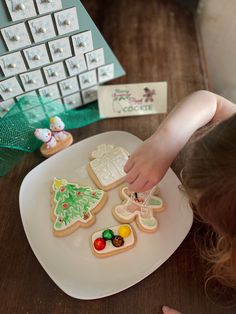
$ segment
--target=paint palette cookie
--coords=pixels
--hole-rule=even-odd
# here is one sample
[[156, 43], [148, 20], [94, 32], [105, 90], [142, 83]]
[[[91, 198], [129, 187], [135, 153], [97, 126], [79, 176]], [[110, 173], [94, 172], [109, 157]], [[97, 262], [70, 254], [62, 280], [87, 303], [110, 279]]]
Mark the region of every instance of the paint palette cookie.
[[106, 257], [114, 255], [128, 250], [134, 247], [136, 240], [136, 235], [134, 229], [128, 224], [124, 224], [122, 225], [118, 225], [97, 231], [91, 237], [91, 246], [93, 254], [98, 257]]
[[62, 179], [54, 178], [53, 183], [51, 189], [51, 216], [53, 223], [53, 232], [55, 236], [61, 237], [66, 236], [72, 233], [80, 227], [88, 227], [92, 225], [96, 220], [95, 216], [104, 206], [107, 200], [107, 193], [99, 189], [96, 189], [89, 186], [84, 186], [77, 183], [67, 181], [66, 179]]
[[160, 212], [164, 210], [164, 204], [163, 200], [159, 196], [159, 191], [157, 187], [155, 187], [151, 190], [141, 193], [137, 193], [131, 192], [127, 187], [123, 187], [121, 191], [121, 199], [123, 200], [122, 204], [115, 206], [112, 211], [113, 215], [115, 219], [122, 223], [130, 223], [135, 220], [137, 225], [139, 229], [145, 232], [155, 232], [158, 228], [158, 220], [154, 216], [153, 212]]
[[88, 173], [97, 186], [102, 189], [106, 191], [114, 188], [124, 182], [124, 179], [126, 175], [123, 168], [127, 161], [129, 157], [129, 153], [125, 149], [121, 147], [115, 147], [114, 145], [106, 144], [102, 144], [97, 147], [97, 149], [91, 153], [91, 160], [87, 167]]

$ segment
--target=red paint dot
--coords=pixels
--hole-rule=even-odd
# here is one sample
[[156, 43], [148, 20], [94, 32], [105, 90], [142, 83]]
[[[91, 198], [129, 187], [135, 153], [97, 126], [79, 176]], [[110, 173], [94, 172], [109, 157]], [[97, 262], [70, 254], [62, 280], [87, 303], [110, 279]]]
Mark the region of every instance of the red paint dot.
[[93, 192], [92, 195], [95, 196], [96, 196], [96, 192]]
[[64, 203], [63, 206], [64, 209], [68, 208], [69, 204], [68, 206], [68, 203]]
[[63, 187], [59, 190], [62, 192], [66, 191], [65, 190], [65, 188]]
[[81, 192], [77, 192], [77, 195], [81, 195]]
[[96, 250], [100, 251], [104, 249], [106, 245], [106, 242], [104, 238], [97, 238], [94, 242], [94, 246]]

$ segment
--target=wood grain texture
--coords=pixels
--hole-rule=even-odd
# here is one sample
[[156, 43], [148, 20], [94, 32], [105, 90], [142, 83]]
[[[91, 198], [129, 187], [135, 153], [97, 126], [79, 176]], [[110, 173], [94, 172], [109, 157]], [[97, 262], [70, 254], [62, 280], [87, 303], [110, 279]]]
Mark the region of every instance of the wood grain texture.
[[[118, 294], [100, 300], [86, 301], [73, 299], [62, 292], [47, 275], [35, 257], [25, 236], [19, 212], [18, 196], [21, 183], [25, 175], [33, 168], [45, 159], [36, 152], [26, 156], [22, 162], [6, 176], [0, 179], [0, 284], [0, 313], [6, 314], [19, 313], [32, 313], [37, 314], [54, 313], [73, 314], [77, 313], [90, 314], [130, 313], [143, 314], [161, 313], [161, 305], [167, 304], [180, 310], [185, 314], [234, 314], [236, 309], [225, 309], [211, 303], [204, 294], [204, 281], [205, 267], [200, 258], [194, 243], [194, 233], [200, 224], [195, 223], [191, 231], [176, 252], [156, 271], [136, 285]], [[114, 52], [127, 72], [126, 76], [115, 81], [114, 83], [128, 83], [158, 81], [168, 81], [168, 112], [183, 97], [196, 90], [206, 88], [206, 76], [199, 49], [193, 15], [170, 0], [151, 0], [147, 1], [139, 0], [134, 1], [128, 0], [113, 1], [109, 0], [84, 0], [83, 3]], [[122, 130], [130, 132], [143, 139], [151, 135], [165, 116], [165, 114], [142, 117], [134, 117], [104, 120], [72, 132], [75, 142], [96, 134], [112, 130]]]

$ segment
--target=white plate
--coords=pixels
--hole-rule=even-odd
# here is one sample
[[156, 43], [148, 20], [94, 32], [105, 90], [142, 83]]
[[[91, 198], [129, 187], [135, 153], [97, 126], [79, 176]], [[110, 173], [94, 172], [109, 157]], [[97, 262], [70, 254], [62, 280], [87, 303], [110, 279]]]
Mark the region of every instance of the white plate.
[[91, 137], [75, 144], [38, 165], [25, 177], [20, 190], [20, 208], [21, 216], [26, 235], [33, 251], [42, 266], [55, 283], [67, 294], [77, 299], [97, 299], [117, 293], [137, 283], [149, 275], [168, 259], [179, 246], [189, 231], [192, 224], [193, 216], [186, 199], [178, 188], [180, 182], [172, 170], [169, 170], [159, 185], [163, 197], [167, 205], [165, 212], [157, 214], [160, 225], [159, 230], [153, 234], [146, 234], [142, 232], [133, 224], [137, 234], [137, 242], [134, 248], [126, 252], [110, 257], [99, 259], [92, 255], [89, 243], [90, 236], [97, 230], [118, 224], [111, 214], [112, 207], [120, 202], [118, 194], [118, 188], [109, 192], [109, 201], [97, 217], [96, 223], [89, 228], [81, 228], [68, 237], [62, 238], [55, 238], [52, 233], [52, 223], [50, 219], [50, 189], [53, 177], [59, 177], [87, 184], [94, 185], [87, 174], [86, 167], [90, 153], [100, 144], [105, 143], [119, 145], [132, 152], [142, 141], [132, 134], [120, 131], [113, 131]]

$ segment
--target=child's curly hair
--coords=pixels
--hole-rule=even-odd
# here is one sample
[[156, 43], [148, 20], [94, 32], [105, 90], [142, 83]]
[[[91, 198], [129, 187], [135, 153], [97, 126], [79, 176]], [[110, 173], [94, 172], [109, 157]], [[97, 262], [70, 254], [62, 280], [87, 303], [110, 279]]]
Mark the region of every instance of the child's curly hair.
[[[214, 230], [214, 236], [209, 237], [203, 246], [201, 246], [202, 255], [207, 261], [211, 263], [211, 268], [207, 282], [211, 279], [216, 279], [225, 286], [236, 289], [236, 114], [229, 118], [219, 123], [203, 132], [188, 144], [188, 147], [182, 176], [184, 189], [188, 195], [198, 217], [210, 227]], [[207, 237], [209, 233], [204, 236]]]

